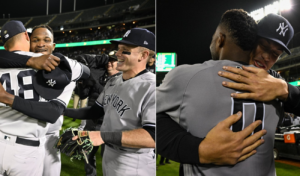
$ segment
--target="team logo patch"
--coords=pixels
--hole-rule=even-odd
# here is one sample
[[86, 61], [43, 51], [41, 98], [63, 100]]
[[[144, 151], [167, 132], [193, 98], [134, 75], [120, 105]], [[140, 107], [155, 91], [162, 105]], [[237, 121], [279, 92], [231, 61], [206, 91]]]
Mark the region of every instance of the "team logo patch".
[[9, 36], [9, 34], [7, 34], [3, 37], [8, 38]]
[[123, 38], [128, 37], [129, 33], [130, 35], [131, 30], [129, 30], [124, 34]]
[[148, 45], [148, 42], [146, 41], [144, 41], [144, 45]]
[[48, 85], [49, 86], [53, 87], [56, 83], [56, 81], [51, 79], [46, 82]]
[[281, 35], [282, 34], [284, 38], [286, 32], [288, 29], [288, 25], [284, 26], [284, 22], [280, 23], [279, 22], [279, 26], [277, 30], [276, 28], [276, 32], [279, 32], [280, 29], [280, 31], [279, 35]]

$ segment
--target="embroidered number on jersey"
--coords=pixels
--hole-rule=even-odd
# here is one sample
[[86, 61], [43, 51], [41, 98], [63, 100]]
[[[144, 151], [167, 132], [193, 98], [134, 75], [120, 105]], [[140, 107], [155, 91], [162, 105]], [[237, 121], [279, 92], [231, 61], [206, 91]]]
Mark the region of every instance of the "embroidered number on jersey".
[[[240, 111], [243, 113], [242, 118], [241, 118], [234, 124], [233, 124], [231, 128], [233, 132], [237, 132], [243, 130], [245, 127], [245, 123], [246, 119], [252, 119], [251, 122], [258, 121], [256, 120], [261, 120], [262, 122], [262, 124], [257, 127], [252, 134], [253, 134], [263, 129], [264, 127], [265, 106], [264, 103], [256, 101], [250, 100], [241, 99], [237, 99], [231, 98], [232, 100], [232, 113], [230, 114], [235, 114]], [[247, 116], [246, 112], [247, 110], [246, 106], [252, 106], [253, 109], [254, 107], [254, 112], [252, 118], [251, 116]]]
[[7, 92], [16, 96], [18, 96], [24, 99], [30, 100], [39, 101], [39, 95], [34, 91], [32, 83], [32, 77], [36, 72], [33, 70], [21, 70], [23, 71], [17, 70], [11, 70], [9, 71], [0, 73], [0, 81], [4, 88]]

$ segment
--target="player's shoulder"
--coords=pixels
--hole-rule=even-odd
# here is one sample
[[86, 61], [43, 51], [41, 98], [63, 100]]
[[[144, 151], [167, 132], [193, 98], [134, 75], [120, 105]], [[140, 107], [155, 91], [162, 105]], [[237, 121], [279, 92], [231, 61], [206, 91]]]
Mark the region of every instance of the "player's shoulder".
[[17, 52], [13, 52], [17, 54], [24, 55], [34, 57], [38, 57], [44, 54], [40, 53], [36, 53], [23, 51], [22, 51], [15, 51]]
[[140, 76], [141, 79], [143, 80], [153, 82], [151, 81], [156, 81], [156, 75], [152, 73], [149, 71], [147, 71], [147, 72], [141, 75]]
[[268, 72], [269, 74], [276, 78], [278, 78], [283, 79], [281, 75], [276, 71], [275, 70], [269, 69]]

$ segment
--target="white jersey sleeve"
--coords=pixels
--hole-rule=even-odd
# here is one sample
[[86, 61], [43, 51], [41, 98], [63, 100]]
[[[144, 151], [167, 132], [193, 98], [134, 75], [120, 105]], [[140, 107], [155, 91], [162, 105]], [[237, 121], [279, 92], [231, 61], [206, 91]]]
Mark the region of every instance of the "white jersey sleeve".
[[75, 81], [79, 80], [83, 73], [83, 70], [82, 65], [75, 60], [68, 58], [65, 56], [65, 57], [69, 63], [70, 66], [72, 71], [72, 81], [77, 82]]

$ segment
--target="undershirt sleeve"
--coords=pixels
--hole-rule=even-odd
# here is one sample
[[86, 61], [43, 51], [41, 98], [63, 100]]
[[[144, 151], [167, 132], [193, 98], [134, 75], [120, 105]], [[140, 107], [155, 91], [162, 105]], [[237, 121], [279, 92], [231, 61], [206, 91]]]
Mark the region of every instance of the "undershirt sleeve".
[[289, 112], [295, 114], [295, 115], [300, 116], [300, 87], [297, 87], [292, 85], [288, 83], [287, 82], [288, 88], [288, 92], [289, 92], [287, 100], [284, 103], [284, 108], [285, 112]]
[[73, 109], [68, 109], [70, 108], [65, 109], [64, 114], [66, 116], [71, 117], [69, 118], [80, 119], [92, 119], [96, 120], [100, 118], [103, 118], [104, 114], [104, 112], [103, 108], [95, 103], [93, 106], [83, 107], [85, 108]]
[[165, 113], [158, 113], [157, 116], [157, 152], [161, 155], [174, 161], [182, 163], [195, 164], [200, 164], [199, 155], [198, 151], [200, 143], [202, 142], [203, 138], [199, 138], [192, 135], [184, 129], [177, 123], [173, 120]]
[[9, 52], [5, 50], [0, 50], [0, 62], [1, 68], [23, 68], [27, 67], [26, 65], [27, 61], [32, 57], [30, 56], [22, 55], [11, 52]]
[[31, 101], [25, 100], [17, 96], [15, 96], [12, 108], [32, 118], [39, 120], [45, 121], [54, 124], [66, 108], [64, 105], [57, 101], [41, 102]]
[[145, 130], [150, 134], [154, 141], [155, 141], [155, 127], [149, 126], [143, 126], [144, 131]]

